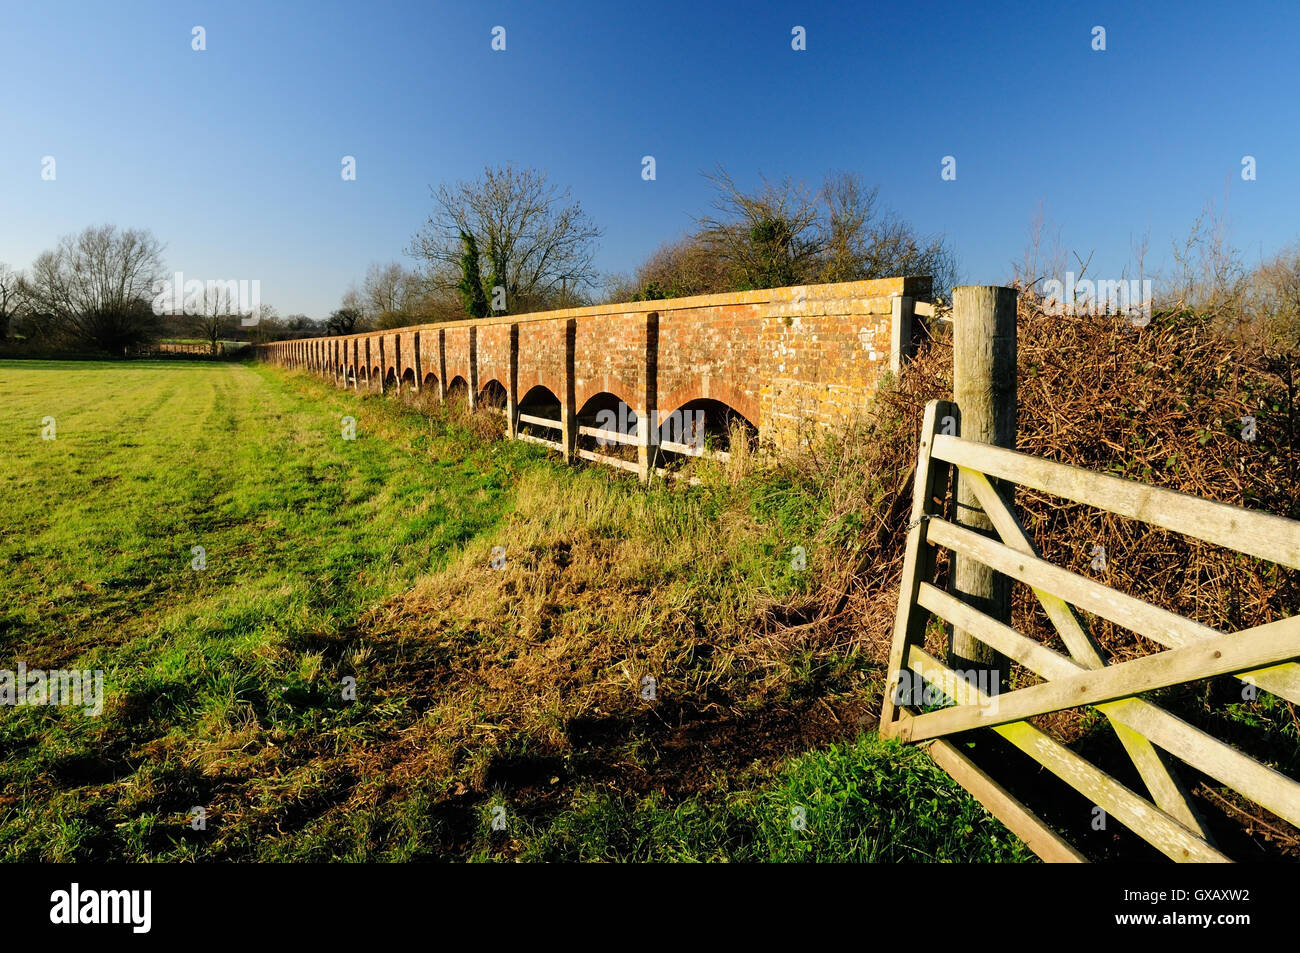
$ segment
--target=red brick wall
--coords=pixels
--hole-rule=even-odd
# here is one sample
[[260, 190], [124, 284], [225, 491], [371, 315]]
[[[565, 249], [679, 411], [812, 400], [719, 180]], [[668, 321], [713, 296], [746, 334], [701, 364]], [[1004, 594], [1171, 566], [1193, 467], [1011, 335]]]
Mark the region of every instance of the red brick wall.
[[647, 312], [629, 312], [625, 313], [584, 315], [577, 318], [574, 339], [575, 411], [579, 411], [590, 398], [601, 393], [609, 393], [620, 399], [640, 415], [645, 411]]
[[[612, 393], [639, 413], [655, 408], [662, 418], [692, 399], [707, 398], [723, 402], [758, 427], [765, 443], [793, 447], [818, 430], [842, 426], [864, 410], [890, 363], [893, 296], [929, 299], [929, 279], [897, 278], [574, 309], [469, 322], [453, 322], [332, 339], [276, 343], [259, 348], [263, 359], [334, 373], [333, 348], [340, 344], [349, 373], [355, 365], [353, 345], [363, 365], [365, 341], [370, 341], [370, 367], [380, 366], [379, 339], [384, 340], [384, 369], [414, 370], [416, 330], [420, 333], [421, 374], [440, 376], [445, 362], [444, 387], [458, 375], [480, 390], [492, 379], [510, 391], [511, 327], [518, 328], [516, 401], [535, 385], [547, 386], [564, 404], [572, 387], [575, 412], [597, 393]], [[571, 347], [573, 375], [567, 378]], [[652, 393], [654, 408], [645, 407]]]
[[415, 360], [415, 340], [416, 330], [405, 330], [398, 333], [400, 348], [398, 353], [400, 369], [399, 377], [406, 378], [408, 371], [414, 376]]
[[511, 358], [510, 351], [511, 325], [507, 323], [480, 326], [477, 332], [476, 351], [478, 369], [477, 374], [477, 387], [481, 393], [491, 379], [499, 382], [503, 389], [509, 390]]
[[422, 326], [420, 330], [420, 358], [422, 378], [421, 385], [425, 387], [424, 380], [429, 380], [429, 387], [441, 380], [440, 355], [440, 332], [438, 328], [429, 326]]
[[468, 386], [473, 383], [470, 355], [471, 351], [471, 328], [469, 322], [450, 325], [444, 327], [446, 381], [444, 386], [448, 386], [457, 376], [462, 377]]
[[737, 304], [663, 311], [659, 313], [658, 357], [658, 409], [661, 420], [690, 400], [704, 398], [722, 401], [744, 416], [757, 427], [762, 428], [760, 397], [765, 356], [761, 344], [764, 321], [761, 304]]
[[522, 399], [531, 388], [538, 385], [547, 387], [563, 404], [566, 397], [565, 375], [566, 363], [566, 342], [567, 322], [563, 320], [520, 322], [518, 344], [518, 398]]

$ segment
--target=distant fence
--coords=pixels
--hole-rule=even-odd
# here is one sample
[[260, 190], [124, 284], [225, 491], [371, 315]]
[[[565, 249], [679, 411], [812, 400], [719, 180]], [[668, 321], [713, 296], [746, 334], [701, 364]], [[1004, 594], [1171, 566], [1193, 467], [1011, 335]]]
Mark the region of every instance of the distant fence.
[[209, 343], [189, 343], [157, 342], [128, 349], [126, 356], [132, 358], [165, 359], [218, 360], [241, 356], [251, 352], [252, 345], [245, 343], [230, 344], [218, 341], [215, 353]]

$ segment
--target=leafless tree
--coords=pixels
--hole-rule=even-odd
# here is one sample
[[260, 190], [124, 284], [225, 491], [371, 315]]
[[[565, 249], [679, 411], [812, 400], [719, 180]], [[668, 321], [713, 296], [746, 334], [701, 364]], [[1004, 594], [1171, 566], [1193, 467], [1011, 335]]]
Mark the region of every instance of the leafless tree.
[[365, 297], [354, 283], [348, 287], [341, 298], [340, 307], [357, 313], [360, 317], [357, 324], [357, 330], [366, 330], [370, 328], [369, 320], [371, 316], [369, 308]]
[[413, 322], [420, 283], [417, 277], [399, 263], [391, 262], [383, 265], [373, 263], [368, 270], [360, 293], [361, 311], [369, 317], [379, 329], [405, 326]]
[[277, 339], [280, 325], [278, 310], [272, 305], [259, 303], [250, 315], [245, 316], [252, 323], [248, 325], [250, 340], [257, 344]]
[[1242, 298], [1246, 288], [1247, 273], [1237, 248], [1231, 244], [1230, 225], [1225, 213], [1217, 209], [1213, 202], [1207, 202], [1185, 239], [1173, 245], [1174, 274], [1165, 283], [1167, 290], [1163, 304], [1169, 307], [1189, 309], [1211, 317], [1222, 323], [1233, 324], [1241, 314]]
[[761, 187], [753, 192], [744, 192], [721, 164], [705, 176], [715, 188], [716, 195], [712, 203], [713, 212], [697, 220], [699, 239], [731, 270], [734, 286], [739, 289], [774, 287], [800, 283], [809, 279], [826, 245], [819, 219], [818, 195], [788, 178], [776, 183], [763, 179]]
[[79, 343], [118, 353], [128, 346], [148, 339], [159, 324], [152, 307], [156, 284], [164, 280], [160, 244], [148, 230], [118, 230], [114, 225], [88, 227], [78, 235], [66, 235], [54, 249], [41, 253], [34, 262], [28, 284], [31, 290], [31, 307], [51, 315], [68, 335]]
[[4, 263], [0, 263], [0, 341], [6, 340], [9, 335], [11, 322], [20, 312], [26, 302], [26, 286], [21, 272], [16, 271]]
[[499, 286], [505, 289], [506, 312], [517, 313], [546, 305], [559, 291], [593, 286], [597, 275], [593, 264], [594, 243], [601, 233], [566, 189], [550, 184], [545, 173], [508, 164], [502, 167], [487, 166], [480, 179], [432, 188], [435, 210], [412, 242], [410, 254], [426, 263], [426, 276], [434, 291], [454, 292], [460, 277], [459, 264], [463, 249], [460, 232], [473, 234], [484, 260], [480, 267], [489, 301], [495, 304], [492, 289]]
[[878, 186], [867, 187], [859, 174], [850, 172], [831, 172], [824, 181], [820, 195], [825, 208], [823, 219], [824, 245], [819, 263], [817, 281], [863, 280], [888, 277], [927, 275], [931, 277], [933, 293], [947, 299], [958, 277], [955, 256], [941, 236], [923, 236], [910, 224], [880, 205]]
[[[687, 242], [658, 251], [637, 274], [653, 280], [658, 288], [723, 283], [708, 290], [738, 290], [797, 284], [859, 280], [896, 276], [931, 275], [935, 292], [945, 296], [956, 280], [956, 261], [942, 236], [923, 236], [909, 224], [880, 205], [878, 187], [867, 187], [858, 173], [830, 172], [816, 191], [787, 177], [777, 183], [762, 178], [759, 188], [747, 192], [720, 166], [705, 176], [716, 189], [711, 212], [697, 220], [698, 231]], [[689, 252], [698, 246], [708, 252], [709, 266]], [[683, 275], [683, 268], [694, 272], [694, 276]]]
[[1020, 261], [1012, 263], [1012, 282], [1026, 290], [1036, 291], [1041, 282], [1048, 279], [1064, 281], [1064, 273], [1068, 263], [1068, 253], [1062, 243], [1062, 227], [1045, 218], [1041, 201], [1035, 208], [1033, 217], [1027, 230], [1027, 242]]
[[209, 283], [199, 299], [194, 304], [191, 322], [199, 333], [208, 344], [213, 355], [218, 353], [222, 338], [233, 326], [234, 316], [238, 309], [237, 289], [233, 292], [225, 283], [215, 281]]
[[610, 303], [680, 297], [723, 292], [733, 289], [731, 274], [725, 262], [696, 235], [688, 235], [661, 245], [638, 267], [633, 275], [610, 275], [605, 282], [602, 299]]
[[1256, 269], [1248, 279], [1244, 297], [1244, 324], [1252, 337], [1268, 349], [1293, 354], [1300, 352], [1300, 242], [1283, 249]]

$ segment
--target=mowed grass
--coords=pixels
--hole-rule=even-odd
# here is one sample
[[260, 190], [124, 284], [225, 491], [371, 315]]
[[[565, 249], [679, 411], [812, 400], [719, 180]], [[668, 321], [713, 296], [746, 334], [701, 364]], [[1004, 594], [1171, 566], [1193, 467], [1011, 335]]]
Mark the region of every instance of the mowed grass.
[[[482, 418], [337, 390], [319, 381], [255, 364], [0, 362], [0, 552], [5, 598], [0, 614], [0, 667], [102, 669], [108, 701], [97, 718], [69, 708], [0, 708], [0, 855], [10, 859], [571, 859], [1022, 860], [1025, 849], [918, 753], [865, 736], [845, 712], [858, 712], [878, 677], [853, 649], [771, 639], [757, 623], [766, 611], [806, 594], [814, 575], [791, 570], [789, 545], [808, 542], [815, 571], [822, 514], [817, 497], [775, 473], [711, 474], [698, 489], [645, 488], [607, 471], [568, 469], [535, 446], [496, 439]], [[816, 698], [835, 720], [810, 733], [799, 715]], [[343, 417], [356, 418], [356, 440], [343, 440]], [[45, 418], [54, 418], [55, 440], [42, 440]], [[497, 546], [507, 557], [503, 570], [489, 565]]]

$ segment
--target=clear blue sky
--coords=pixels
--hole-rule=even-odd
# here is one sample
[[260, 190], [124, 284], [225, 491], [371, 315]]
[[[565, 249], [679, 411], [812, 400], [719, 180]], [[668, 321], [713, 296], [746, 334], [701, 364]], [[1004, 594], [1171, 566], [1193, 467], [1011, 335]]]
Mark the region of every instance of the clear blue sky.
[[[196, 278], [260, 278], [264, 303], [323, 317], [371, 262], [398, 259], [430, 210], [429, 185], [474, 176], [488, 163], [515, 162], [544, 169], [581, 201], [604, 231], [597, 260], [602, 271], [627, 271], [664, 240], [680, 235], [710, 200], [700, 171], [722, 161], [743, 184], [787, 174], [815, 183], [831, 167], [861, 171], [890, 207], [925, 232], [948, 235], [968, 282], [1001, 283], [1025, 245], [1027, 226], [1040, 200], [1071, 248], [1096, 251], [1092, 274], [1118, 277], [1134, 237], [1149, 229], [1155, 266], [1208, 200], [1227, 201], [1235, 238], [1251, 260], [1300, 236], [1300, 7], [1295, 3], [892, 3], [260, 2], [6, 2], [0, 32], [0, 260], [22, 268], [63, 234], [102, 222], [150, 228], [166, 245], [166, 264]], [[1258, 181], [1241, 181], [1243, 155], [1258, 159]], [[357, 157], [357, 181], [340, 179], [342, 156]], [[944, 155], [957, 157], [957, 181], [939, 178]], [[657, 160], [657, 181], [641, 180], [641, 156]], [[490, 30], [506, 27], [507, 51], [492, 52]], [[1107, 28], [1107, 51], [1090, 49], [1095, 24]], [[790, 49], [795, 24], [807, 29], [807, 51]], [[190, 49], [193, 26], [206, 28], [206, 52]], [[41, 181], [41, 160], [56, 157], [57, 180]]]

